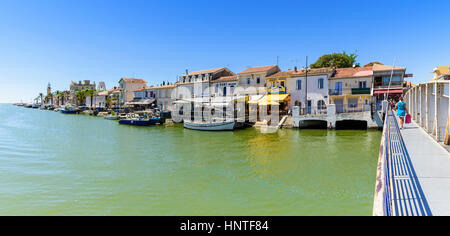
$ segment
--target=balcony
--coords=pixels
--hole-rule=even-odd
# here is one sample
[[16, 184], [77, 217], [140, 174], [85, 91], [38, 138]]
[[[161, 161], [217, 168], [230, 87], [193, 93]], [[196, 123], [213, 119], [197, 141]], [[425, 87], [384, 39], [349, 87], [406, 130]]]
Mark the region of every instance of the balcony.
[[370, 96], [371, 92], [371, 89], [369, 88], [353, 88], [352, 91], [352, 95], [358, 95], [369, 94]]

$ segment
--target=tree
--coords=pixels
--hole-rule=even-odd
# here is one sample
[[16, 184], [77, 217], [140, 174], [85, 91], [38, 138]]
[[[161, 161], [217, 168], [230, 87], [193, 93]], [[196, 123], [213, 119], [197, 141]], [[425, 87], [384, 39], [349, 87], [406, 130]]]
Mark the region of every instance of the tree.
[[342, 53], [338, 53], [326, 54], [320, 57], [315, 63], [311, 65], [311, 68], [323, 68], [328, 67], [345, 68], [355, 66], [359, 66], [359, 64], [356, 59], [359, 56], [354, 53], [353, 53], [349, 55], [344, 52]]
[[85, 90], [79, 90], [81, 91], [77, 91], [75, 94], [75, 95], [77, 99], [77, 103], [79, 103], [76, 105], [85, 105], [85, 101], [86, 97], [87, 97], [86, 92]]
[[43, 104], [43, 93], [39, 93], [39, 95], [40, 103]]
[[85, 91], [86, 97], [89, 96], [90, 96], [90, 104], [91, 102], [90, 107], [92, 110], [93, 104], [93, 98], [95, 94], [95, 90], [93, 89], [86, 89]]

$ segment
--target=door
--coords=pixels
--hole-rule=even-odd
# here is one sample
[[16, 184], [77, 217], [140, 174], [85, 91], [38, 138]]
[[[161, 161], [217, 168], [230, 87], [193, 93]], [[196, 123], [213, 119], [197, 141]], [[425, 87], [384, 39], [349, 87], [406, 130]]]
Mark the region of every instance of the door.
[[344, 112], [344, 108], [343, 99], [335, 99], [334, 102], [336, 106], [336, 112], [338, 113], [342, 113]]
[[307, 114], [311, 114], [312, 110], [312, 102], [313, 101], [309, 100], [307, 102]]

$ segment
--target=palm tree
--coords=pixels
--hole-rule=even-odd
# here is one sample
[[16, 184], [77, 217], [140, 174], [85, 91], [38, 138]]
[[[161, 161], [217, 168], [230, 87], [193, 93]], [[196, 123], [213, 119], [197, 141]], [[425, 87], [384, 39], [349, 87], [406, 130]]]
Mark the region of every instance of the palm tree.
[[43, 93], [39, 93], [39, 97], [38, 97], [40, 100], [41, 105], [43, 102]]
[[77, 91], [75, 94], [75, 95], [77, 99], [77, 103], [79, 103], [76, 105], [83, 105], [85, 103], [86, 95], [86, 91], [84, 90], [79, 90], [81, 91]]
[[85, 91], [86, 97], [89, 96], [90, 96], [90, 104], [91, 102], [90, 107], [92, 110], [93, 104], [93, 98], [95, 94], [95, 90], [93, 89], [86, 89]]

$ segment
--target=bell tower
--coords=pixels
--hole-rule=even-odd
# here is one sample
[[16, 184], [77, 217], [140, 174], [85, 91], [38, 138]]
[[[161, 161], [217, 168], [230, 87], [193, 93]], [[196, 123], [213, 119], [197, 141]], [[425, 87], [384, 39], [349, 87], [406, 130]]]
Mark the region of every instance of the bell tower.
[[48, 83], [47, 90], [47, 95], [51, 94], [51, 85], [52, 84]]

